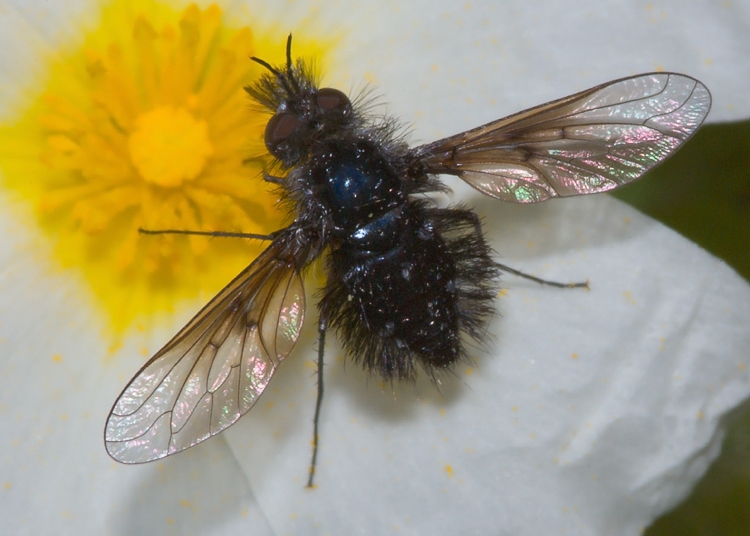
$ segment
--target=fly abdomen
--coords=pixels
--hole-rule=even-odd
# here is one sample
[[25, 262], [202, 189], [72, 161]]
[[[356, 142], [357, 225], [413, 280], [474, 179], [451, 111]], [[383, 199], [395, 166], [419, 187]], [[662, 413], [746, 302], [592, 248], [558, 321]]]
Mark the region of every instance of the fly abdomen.
[[468, 211], [427, 208], [422, 203], [413, 201], [406, 204], [398, 220], [404, 222], [397, 245], [383, 252], [364, 251], [349, 243], [332, 253], [329, 262], [329, 280], [321, 306], [349, 353], [366, 368], [377, 372], [386, 380], [415, 378], [417, 362], [430, 374], [450, 366], [466, 354], [461, 339], [464, 334], [478, 338], [491, 311], [495, 290], [497, 268], [483, 239], [476, 232], [476, 217]]

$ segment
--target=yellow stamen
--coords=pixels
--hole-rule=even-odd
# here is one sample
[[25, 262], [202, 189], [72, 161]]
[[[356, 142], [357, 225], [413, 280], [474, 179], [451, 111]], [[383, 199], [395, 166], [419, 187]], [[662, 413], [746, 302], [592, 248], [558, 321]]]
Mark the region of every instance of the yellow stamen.
[[[268, 233], [281, 227], [288, 215], [276, 209], [277, 200], [261, 177], [266, 156], [262, 133], [270, 115], [252, 107], [243, 89], [264, 71], [248, 57], [256, 55], [272, 63], [283, 63], [286, 31], [258, 39], [249, 28], [230, 28], [223, 22], [221, 9], [215, 5], [202, 9], [192, 4], [181, 12], [156, 0], [114, 0], [103, 7], [101, 24], [79, 41], [79, 48], [58, 53], [49, 63], [47, 79], [31, 85], [40, 95], [21, 119], [0, 127], [0, 166], [4, 173], [4, 185], [26, 200], [46, 238], [54, 244], [55, 264], [82, 274], [117, 333], [133, 325], [136, 318], [148, 324], [150, 316], [172, 310], [175, 303], [200, 296], [205, 299], [231, 279], [267, 245], [259, 241], [215, 240], [200, 236], [140, 235], [137, 228], [233, 231]], [[326, 51], [319, 45], [312, 47], [295, 38], [294, 55], [320, 60]]]

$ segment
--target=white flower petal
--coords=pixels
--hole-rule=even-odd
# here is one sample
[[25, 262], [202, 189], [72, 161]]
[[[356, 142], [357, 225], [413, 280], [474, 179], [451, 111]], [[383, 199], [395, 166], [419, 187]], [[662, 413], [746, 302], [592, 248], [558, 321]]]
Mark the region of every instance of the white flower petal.
[[[3, 0], [2, 5], [4, 13], [4, 18], [13, 20], [15, 24], [11, 29], [11, 35], [19, 36], [18, 32], [31, 31], [21, 34], [22, 38], [17, 40], [21, 46], [27, 45], [30, 36], [40, 37], [51, 46], [58, 46], [62, 44], [69, 44], [69, 40], [79, 38], [82, 34], [81, 29], [95, 22], [101, 3], [96, 0], [67, 0], [63, 2], [50, 2], [43, 0]], [[21, 21], [25, 21], [25, 25], [18, 26]]]
[[320, 35], [344, 37], [331, 64], [342, 67], [343, 72], [326, 72], [326, 81], [344, 89], [361, 87], [364, 80], [373, 81], [378, 93], [384, 95], [393, 114], [416, 125], [417, 138], [429, 141], [610, 80], [640, 73], [661, 70], [687, 73], [705, 83], [712, 93], [714, 104], [709, 122], [750, 117], [750, 103], [746, 97], [746, 80], [750, 79], [750, 64], [747, 60], [749, 8], [747, 2], [694, 3], [666, 0], [645, 4], [580, 1], [573, 4], [552, 4], [543, 0], [477, 1], [470, 2], [396, 1], [352, 5], [308, 0], [285, 3], [283, 21], [274, 5], [257, 1], [239, 2], [238, 17], [286, 29], [300, 37]]
[[404, 534], [514, 533], [634, 534], [682, 498], [718, 453], [723, 432], [718, 426], [725, 414], [749, 394], [750, 384], [746, 351], [750, 336], [745, 327], [750, 316], [750, 287], [727, 267], [672, 231], [614, 200], [601, 196], [520, 208], [481, 202], [488, 234], [493, 233], [495, 246], [514, 267], [557, 280], [590, 279], [591, 291], [549, 289], [510, 277], [504, 279], [508, 294], [498, 299], [501, 315], [490, 329], [496, 338], [490, 353], [479, 352], [474, 373], [445, 381], [439, 393], [427, 383], [384, 389], [352, 366], [340, 365], [336, 345], [329, 345], [316, 491], [302, 489], [310, 454], [311, 417], [314, 407], [314, 384], [304, 366], [289, 359], [260, 408], [226, 435], [276, 533], [351, 533], [366, 525], [370, 533], [384, 533], [395, 527]]
[[[106, 364], [107, 349], [100, 320], [94, 317], [84, 286], [73, 276], [50, 274], [45, 260], [39, 258], [44, 247], [31, 242], [22, 226], [7, 217], [13, 209], [4, 195], [0, 202], [0, 225], [6, 231], [0, 262], [2, 278], [0, 310], [0, 348], [2, 352], [2, 388], [0, 392], [0, 427], [3, 431], [0, 515], [5, 532], [16, 534], [77, 533], [103, 531], [105, 527], [117, 527], [124, 534], [147, 534], [155, 527], [172, 526], [178, 534], [196, 530], [209, 535], [217, 523], [224, 530], [238, 531], [251, 519], [262, 535], [263, 517], [249, 493], [246, 482], [224, 440], [207, 443], [168, 465], [122, 466], [110, 460], [103, 448], [103, 422], [114, 397], [143, 357], [138, 349], [145, 342], [135, 335], [122, 353], [132, 358]], [[160, 339], [167, 335], [162, 329]]]

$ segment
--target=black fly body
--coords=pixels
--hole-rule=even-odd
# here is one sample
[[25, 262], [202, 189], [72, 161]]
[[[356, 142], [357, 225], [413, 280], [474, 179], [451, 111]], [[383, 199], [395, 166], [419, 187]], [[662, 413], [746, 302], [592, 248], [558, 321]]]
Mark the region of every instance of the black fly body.
[[[276, 67], [253, 57], [267, 72], [246, 92], [273, 114], [266, 127], [265, 144], [280, 172], [264, 177], [277, 188], [296, 217], [292, 224], [268, 236], [238, 235], [272, 241], [266, 250], [230, 283], [137, 373], [115, 402], [105, 427], [105, 445], [112, 458], [125, 463], [143, 463], [174, 454], [225, 430], [252, 407], [299, 337], [306, 308], [301, 272], [326, 251], [326, 283], [319, 300], [318, 396], [314, 420], [313, 453], [308, 486], [312, 486], [318, 446], [317, 429], [323, 393], [323, 359], [326, 333], [335, 331], [349, 357], [387, 382], [414, 379], [419, 368], [433, 378], [466, 356], [465, 339], [481, 342], [499, 288], [498, 275], [503, 271], [555, 286], [576, 286], [545, 281], [494, 262], [475, 212], [459, 207], [437, 208], [421, 194], [447, 190], [435, 175], [455, 174], [482, 193], [506, 201], [529, 204], [551, 198], [607, 191], [633, 181], [675, 151], [700, 125], [710, 109], [710, 95], [700, 81], [675, 73], [651, 73], [614, 81], [424, 146], [409, 148], [397, 134], [397, 123], [389, 118], [375, 122], [338, 89], [318, 87], [307, 63], [291, 60], [291, 35], [287, 42], [286, 65]], [[224, 237], [233, 233], [200, 233]]]
[[256, 85], [246, 88], [251, 97], [275, 113], [266, 127], [265, 144], [284, 170], [284, 177], [270, 177], [298, 217], [282, 234], [293, 236], [297, 250], [308, 252], [301, 266], [318, 257], [325, 248], [331, 248], [326, 267], [327, 282], [319, 304], [321, 333], [329, 326], [336, 331], [351, 358], [387, 381], [415, 379], [417, 361], [430, 376], [464, 356], [461, 332], [479, 340], [497, 292], [499, 270], [481, 233], [477, 216], [471, 211], [454, 208], [438, 209], [413, 195], [446, 190], [444, 185], [429, 175], [407, 145], [394, 137], [397, 127], [391, 119], [376, 125], [356, 108], [341, 91], [330, 88], [318, 89], [303, 61], [293, 66], [289, 50], [287, 68], [281, 71], [261, 61], [268, 71]]

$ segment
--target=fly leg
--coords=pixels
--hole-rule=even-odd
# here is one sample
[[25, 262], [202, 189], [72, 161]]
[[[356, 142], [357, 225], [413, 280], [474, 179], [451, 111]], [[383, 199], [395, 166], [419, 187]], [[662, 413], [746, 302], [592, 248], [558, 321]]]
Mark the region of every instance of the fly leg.
[[153, 230], [138, 228], [139, 233], [148, 235], [169, 234], [195, 235], [216, 237], [239, 238], [264, 240], [269, 241], [274, 239], [279, 232], [275, 232], [270, 234], [263, 234], [217, 231], [200, 231], [173, 229]]
[[317, 395], [313, 425], [313, 439], [312, 441], [313, 449], [308, 481], [306, 487], [312, 488], [316, 467], [319, 442], [319, 423], [324, 391], [323, 367], [324, 361], [325, 339], [327, 324], [327, 320], [321, 315], [318, 328], [319, 334], [317, 368]]
[[[503, 264], [497, 263], [498, 267], [503, 271], [510, 274], [533, 281], [540, 284], [561, 288], [582, 288], [589, 289], [589, 285], [588, 281], [582, 282], [572, 282], [566, 283], [542, 279], [533, 275], [525, 273]], [[484, 240], [483, 231], [479, 217], [474, 213], [472, 211], [470, 219], [475, 228], [475, 231], [478, 236]]]

